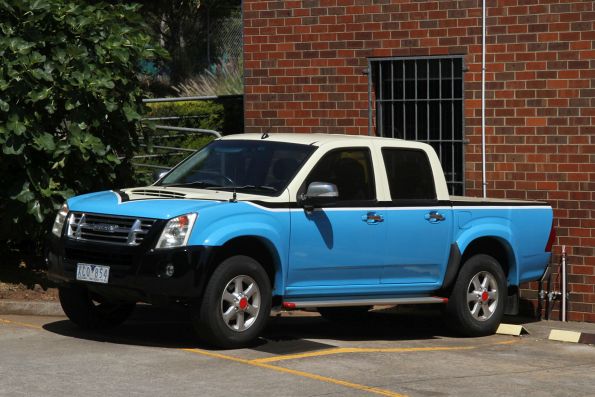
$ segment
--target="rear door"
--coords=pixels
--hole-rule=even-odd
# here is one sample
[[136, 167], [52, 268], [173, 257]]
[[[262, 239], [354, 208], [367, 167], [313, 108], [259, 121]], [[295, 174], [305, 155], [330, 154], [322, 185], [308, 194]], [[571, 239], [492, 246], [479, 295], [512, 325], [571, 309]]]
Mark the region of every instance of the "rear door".
[[[381, 152], [387, 176], [391, 200], [388, 204], [386, 212], [387, 222], [387, 263], [381, 274], [381, 283], [399, 285], [426, 284], [431, 290], [434, 284], [440, 284], [446, 267], [451, 243], [453, 222], [452, 211], [449, 203], [440, 203], [437, 199], [434, 179], [429, 159], [424, 151], [420, 149], [389, 147], [382, 147]], [[396, 292], [407, 288], [396, 287]]]

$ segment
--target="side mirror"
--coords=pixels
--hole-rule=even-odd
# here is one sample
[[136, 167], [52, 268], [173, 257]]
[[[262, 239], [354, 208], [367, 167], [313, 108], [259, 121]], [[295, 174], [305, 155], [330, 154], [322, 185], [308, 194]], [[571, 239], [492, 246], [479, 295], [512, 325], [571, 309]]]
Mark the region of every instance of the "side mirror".
[[301, 202], [306, 211], [310, 211], [317, 207], [334, 202], [339, 196], [338, 188], [335, 184], [324, 182], [311, 182], [308, 186], [306, 193], [302, 195]]
[[170, 170], [171, 169], [166, 169], [158, 168], [153, 171], [153, 180], [156, 182], [165, 176]]

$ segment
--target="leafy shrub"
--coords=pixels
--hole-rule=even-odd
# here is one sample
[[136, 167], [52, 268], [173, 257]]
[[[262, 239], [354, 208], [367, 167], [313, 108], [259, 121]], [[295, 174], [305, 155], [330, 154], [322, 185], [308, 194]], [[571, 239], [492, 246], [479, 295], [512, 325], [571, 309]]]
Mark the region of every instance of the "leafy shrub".
[[0, 147], [0, 240], [13, 243], [39, 240], [48, 229], [56, 210], [68, 196], [75, 194], [119, 186], [131, 182], [132, 174], [129, 160], [138, 144], [140, 114], [144, 113], [138, 73], [140, 61], [160, 57], [165, 53], [154, 46], [138, 13], [138, 6], [117, 4], [113, 5], [98, 2], [92, 5], [68, 0], [0, 0], [0, 57]]

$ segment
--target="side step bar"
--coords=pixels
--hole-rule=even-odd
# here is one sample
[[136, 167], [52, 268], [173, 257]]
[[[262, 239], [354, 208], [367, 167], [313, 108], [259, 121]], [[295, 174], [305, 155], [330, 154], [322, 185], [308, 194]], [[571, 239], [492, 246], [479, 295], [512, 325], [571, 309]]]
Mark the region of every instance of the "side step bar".
[[401, 297], [399, 298], [377, 298], [355, 299], [325, 300], [296, 300], [292, 302], [284, 301], [281, 306], [285, 309], [300, 309], [305, 308], [328, 307], [355, 306], [393, 305], [402, 304], [434, 304], [447, 303], [449, 298], [437, 297]]

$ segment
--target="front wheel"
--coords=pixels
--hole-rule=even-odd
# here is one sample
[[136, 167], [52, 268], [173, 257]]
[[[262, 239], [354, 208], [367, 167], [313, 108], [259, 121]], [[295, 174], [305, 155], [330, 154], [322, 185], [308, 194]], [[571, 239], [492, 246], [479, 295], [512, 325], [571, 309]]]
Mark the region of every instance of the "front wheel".
[[97, 329], [113, 327], [121, 324], [130, 317], [135, 307], [135, 303], [111, 301], [97, 294], [89, 292], [87, 288], [79, 285], [59, 287], [59, 299], [64, 312], [71, 321], [80, 327], [86, 329]]
[[463, 264], [456, 281], [447, 305], [448, 323], [456, 331], [465, 336], [482, 336], [494, 333], [502, 320], [506, 296], [506, 279], [501, 266], [496, 259], [487, 255], [480, 254], [472, 257]]
[[199, 336], [215, 346], [223, 348], [235, 348], [245, 346], [257, 338], [263, 329], [270, 314], [271, 304], [271, 288], [269, 278], [260, 263], [248, 256], [236, 255], [225, 260], [216, 268], [208, 283], [200, 307], [193, 311], [193, 322]]

